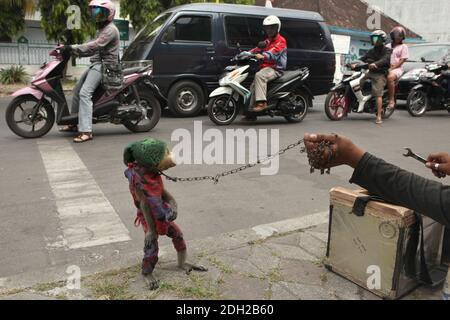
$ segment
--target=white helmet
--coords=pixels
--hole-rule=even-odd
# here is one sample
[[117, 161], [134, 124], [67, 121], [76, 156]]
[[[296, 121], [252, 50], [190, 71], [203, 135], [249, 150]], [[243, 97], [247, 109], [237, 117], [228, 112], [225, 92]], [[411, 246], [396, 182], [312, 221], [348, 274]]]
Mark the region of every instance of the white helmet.
[[278, 25], [278, 32], [280, 32], [281, 28], [281, 22], [279, 18], [276, 16], [273, 15], [266, 17], [263, 22], [263, 26], [267, 26]]

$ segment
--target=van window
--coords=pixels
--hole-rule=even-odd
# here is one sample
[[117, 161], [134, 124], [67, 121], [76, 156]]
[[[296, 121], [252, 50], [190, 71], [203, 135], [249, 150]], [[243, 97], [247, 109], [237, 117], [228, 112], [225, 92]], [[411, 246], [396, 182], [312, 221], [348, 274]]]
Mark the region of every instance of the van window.
[[225, 19], [226, 34], [227, 38], [227, 43], [229, 47], [236, 47], [238, 43], [244, 47], [255, 47], [258, 42], [264, 39], [264, 33], [262, 27], [263, 18], [251, 18], [239, 16], [227, 16]]
[[205, 16], [182, 16], [176, 20], [175, 25], [175, 41], [186, 41], [207, 42], [212, 42], [211, 31], [211, 17]]
[[326, 38], [324, 32], [322, 28], [318, 23], [305, 21], [295, 20], [282, 20], [282, 28], [281, 33], [286, 39], [289, 48], [293, 49], [316, 50], [320, 51], [326, 47], [327, 43]]

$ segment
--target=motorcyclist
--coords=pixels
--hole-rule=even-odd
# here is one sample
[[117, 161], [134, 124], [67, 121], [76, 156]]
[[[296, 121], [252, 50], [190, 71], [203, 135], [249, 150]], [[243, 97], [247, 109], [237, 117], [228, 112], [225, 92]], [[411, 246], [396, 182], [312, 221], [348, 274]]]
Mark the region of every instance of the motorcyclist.
[[[97, 30], [95, 39], [84, 44], [67, 46], [62, 47], [62, 51], [69, 51], [76, 56], [81, 57], [90, 57], [91, 66], [85, 71], [74, 89], [74, 93], [71, 111], [71, 113], [78, 113], [79, 120], [78, 125], [78, 134], [74, 139], [74, 143], [82, 143], [93, 139], [92, 130], [92, 120], [93, 106], [92, 97], [94, 92], [101, 82], [102, 78], [102, 61], [108, 64], [114, 64], [119, 63], [120, 34], [113, 22], [116, 10], [114, 3], [110, 0], [92, 0], [89, 4], [90, 13], [96, 24]], [[73, 132], [77, 131], [77, 126], [67, 126], [59, 130], [65, 132]]]
[[447, 88], [448, 92], [447, 93], [449, 97], [448, 101], [447, 102], [447, 106], [449, 106], [450, 104], [450, 49], [445, 56], [440, 60], [440, 64], [445, 65], [447, 66], [447, 70], [443, 70], [442, 74], [445, 78], [447, 82]]
[[[387, 48], [385, 44], [387, 41], [387, 33], [381, 30], [376, 30], [370, 34], [371, 43], [375, 47], [368, 51], [360, 60], [366, 63], [369, 63], [369, 71], [360, 82], [361, 88], [365, 85], [363, 84], [370, 79], [372, 82], [372, 95], [376, 98], [377, 112], [377, 117], [376, 124], [382, 124], [382, 109], [384, 90], [386, 86], [388, 72], [391, 66], [391, 59], [392, 49]], [[358, 64], [353, 64], [351, 66], [353, 70]]]
[[[260, 45], [249, 52], [256, 54], [256, 58], [262, 62], [259, 71], [256, 73], [254, 81], [251, 88], [252, 93], [252, 100], [250, 104], [250, 107], [255, 109], [249, 111], [258, 112], [264, 111], [267, 107], [267, 84], [281, 76], [283, 71], [286, 70], [287, 64], [287, 44], [285, 38], [280, 35], [281, 26], [281, 22], [279, 18], [275, 16], [267, 16], [263, 22], [263, 27], [268, 39], [264, 40], [265, 47], [260, 49]], [[246, 116], [243, 120], [255, 120], [256, 116]]]
[[403, 65], [409, 57], [409, 50], [407, 45], [402, 42], [406, 39], [406, 32], [404, 28], [400, 26], [396, 26], [391, 32], [390, 35], [392, 42], [386, 46], [394, 51], [391, 56], [391, 67], [389, 70], [388, 78], [389, 102], [388, 108], [395, 109], [395, 82], [400, 79], [404, 72]]

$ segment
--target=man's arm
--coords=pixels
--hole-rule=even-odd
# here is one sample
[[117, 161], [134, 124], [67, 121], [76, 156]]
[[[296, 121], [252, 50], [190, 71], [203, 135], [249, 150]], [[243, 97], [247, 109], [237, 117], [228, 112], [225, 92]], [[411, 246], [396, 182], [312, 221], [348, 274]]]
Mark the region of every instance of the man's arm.
[[285, 40], [281, 39], [271, 48], [271, 49], [262, 53], [266, 60], [271, 61], [277, 61], [280, 56], [282, 55], [285, 50], [287, 50], [287, 45]]
[[423, 214], [446, 226], [450, 226], [450, 186], [446, 186], [433, 180], [426, 179], [413, 173], [403, 170], [366, 152], [358, 164], [350, 181], [366, 189], [372, 194], [381, 197], [389, 202], [406, 207]]
[[98, 51], [102, 49], [110, 43], [114, 38], [116, 36], [114, 28], [105, 27], [96, 39], [81, 45], [73, 45], [72, 48], [73, 52], [78, 56], [82, 57], [86, 57], [94, 55]]
[[[315, 135], [305, 134], [305, 144], [310, 160], [315, 154], [319, 143], [326, 141], [329, 145], [314, 162], [316, 169], [324, 169], [344, 165], [348, 165], [355, 169], [351, 182], [367, 189], [371, 194], [379, 196], [392, 203], [406, 207], [428, 216], [445, 225], [450, 227], [450, 186], [445, 186], [435, 181], [429, 180], [404, 170], [366, 153], [346, 137], [335, 135]], [[450, 154], [437, 154], [429, 156], [427, 167], [440, 173], [450, 174]], [[435, 164], [439, 164], [438, 169]]]

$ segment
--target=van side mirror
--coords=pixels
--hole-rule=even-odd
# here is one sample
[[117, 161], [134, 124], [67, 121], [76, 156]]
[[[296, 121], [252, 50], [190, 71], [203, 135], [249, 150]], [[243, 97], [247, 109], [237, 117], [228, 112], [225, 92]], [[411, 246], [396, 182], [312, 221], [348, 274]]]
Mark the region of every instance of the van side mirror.
[[175, 41], [175, 37], [176, 29], [175, 25], [170, 25], [167, 29], [162, 38], [162, 42], [167, 43]]

